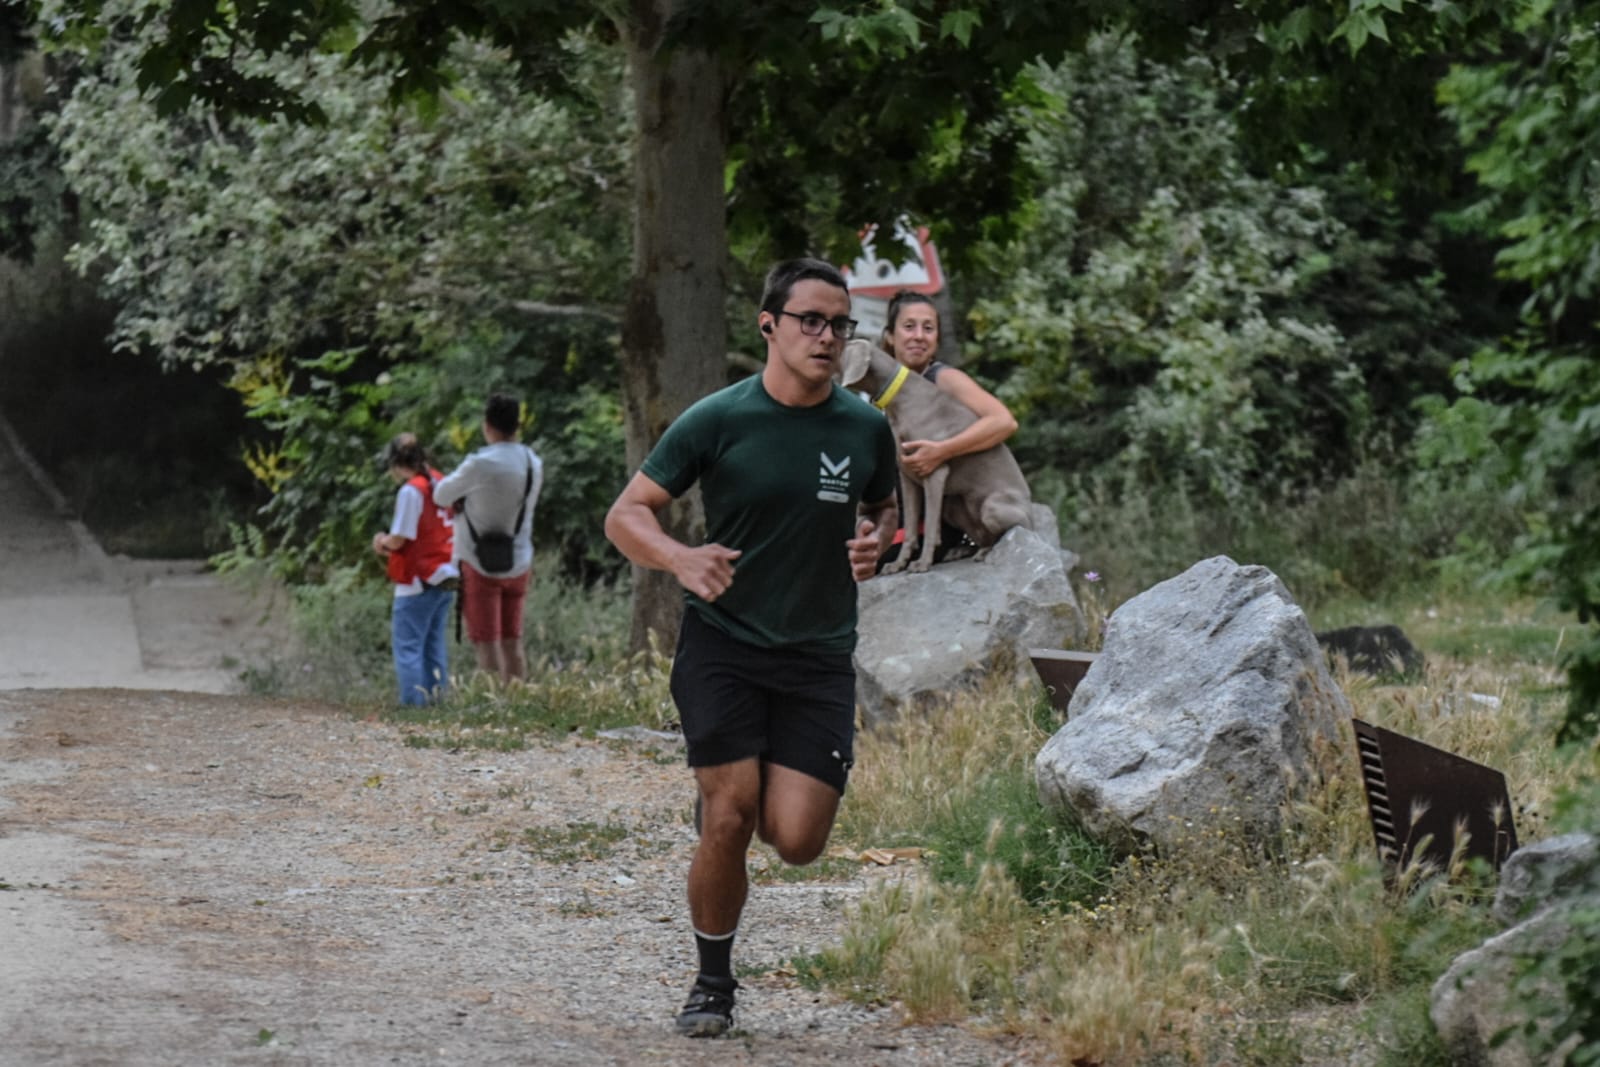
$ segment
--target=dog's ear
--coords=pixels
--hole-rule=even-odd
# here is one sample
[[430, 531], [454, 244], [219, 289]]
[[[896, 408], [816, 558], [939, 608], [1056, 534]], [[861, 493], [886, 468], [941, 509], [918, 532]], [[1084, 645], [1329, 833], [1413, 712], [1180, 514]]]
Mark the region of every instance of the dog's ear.
[[853, 386], [864, 378], [870, 366], [870, 342], [858, 339], [847, 343], [840, 357], [839, 369], [836, 373], [837, 380], [841, 386], [848, 388]]

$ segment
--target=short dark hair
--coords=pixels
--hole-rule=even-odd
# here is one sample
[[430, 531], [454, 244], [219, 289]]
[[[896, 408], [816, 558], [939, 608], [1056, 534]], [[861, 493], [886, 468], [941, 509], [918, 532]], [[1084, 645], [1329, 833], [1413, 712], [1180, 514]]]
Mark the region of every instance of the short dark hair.
[[848, 285], [841, 271], [831, 264], [814, 258], [800, 258], [777, 263], [769, 271], [766, 277], [760, 309], [775, 315], [783, 309], [797, 283], [806, 280], [818, 280], [843, 290], [848, 294]]
[[484, 416], [485, 422], [499, 432], [508, 436], [516, 434], [520, 428], [521, 418], [520, 403], [516, 398], [500, 393], [495, 393], [489, 397], [485, 407]]

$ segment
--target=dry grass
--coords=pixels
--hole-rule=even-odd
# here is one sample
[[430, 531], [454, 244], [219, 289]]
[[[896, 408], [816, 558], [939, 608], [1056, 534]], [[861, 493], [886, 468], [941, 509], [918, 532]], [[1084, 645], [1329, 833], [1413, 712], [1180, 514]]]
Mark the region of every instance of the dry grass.
[[978, 791], [984, 782], [998, 773], [1028, 773], [1034, 755], [1050, 735], [1039, 718], [1036, 693], [998, 686], [981, 693], [859, 736], [856, 763], [837, 832], [853, 840], [883, 844], [912, 828], [919, 829], [947, 815]]
[[[952, 823], [973, 821], [973, 808], [1003, 796], [1012, 807], [986, 812], [991, 834], [957, 863], [933, 866], [870, 894], [853, 914], [844, 944], [821, 961], [823, 975], [853, 995], [898, 1001], [916, 1021], [973, 1019], [1039, 1040], [1064, 1062], [1121, 1063], [1318, 1062], [1315, 1046], [1341, 1062], [1428, 1062], [1441, 1051], [1384, 1036], [1405, 1026], [1383, 1016], [1397, 1002], [1416, 1004], [1452, 957], [1485, 937], [1491, 883], [1458, 861], [1445, 873], [1416, 867], [1387, 880], [1377, 861], [1352, 736], [1320, 755], [1319, 782], [1303, 792], [1283, 841], [1252, 847], [1231, 833], [1225, 816], [1185, 848], [1104, 860], [1102, 869], [1080, 872], [1100, 890], [1089, 899], [1038, 899], [1019, 888], [1016, 854], [1006, 854], [1014, 823], [1049, 821], [1037, 804], [1027, 811], [1032, 761], [1053, 727], [1038, 694], [994, 688], [862, 739], [840, 835], [862, 843], [937, 845]], [[1559, 710], [1549, 663], [1497, 663], [1491, 671], [1440, 656], [1416, 684], [1384, 687], [1348, 674], [1338, 678], [1358, 717], [1501, 769], [1508, 779], [1521, 841], [1538, 840], [1558, 793], [1580, 781], [1582, 767], [1556, 751], [1550, 740]], [[1095, 863], [1095, 852], [1063, 848], [1061, 862]]]

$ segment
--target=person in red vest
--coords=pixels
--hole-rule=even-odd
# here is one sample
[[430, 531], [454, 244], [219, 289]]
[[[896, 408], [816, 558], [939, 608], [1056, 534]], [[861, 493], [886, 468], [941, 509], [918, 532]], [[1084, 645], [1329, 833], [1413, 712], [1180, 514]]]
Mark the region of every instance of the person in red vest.
[[400, 485], [389, 530], [374, 535], [372, 549], [387, 561], [387, 573], [395, 591], [391, 630], [393, 656], [401, 704], [429, 703], [449, 689], [447, 627], [459, 574], [453, 560], [453, 531], [450, 511], [432, 503], [432, 489], [442, 475], [430, 465], [424, 449], [413, 434], [405, 433], [389, 442], [383, 459], [391, 477]]

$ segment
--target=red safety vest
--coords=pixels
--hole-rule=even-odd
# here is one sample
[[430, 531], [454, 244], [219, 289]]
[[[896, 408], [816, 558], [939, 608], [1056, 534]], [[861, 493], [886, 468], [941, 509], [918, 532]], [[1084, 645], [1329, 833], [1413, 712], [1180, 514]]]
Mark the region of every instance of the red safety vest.
[[424, 502], [418, 522], [417, 536], [388, 557], [387, 570], [389, 579], [396, 584], [408, 585], [415, 579], [425, 580], [451, 561], [453, 556], [453, 528], [448, 510], [434, 505], [432, 498], [432, 485], [442, 474], [432, 469], [429, 476], [418, 475], [404, 483], [416, 488], [421, 494]]

